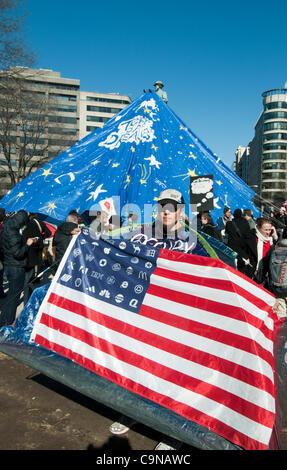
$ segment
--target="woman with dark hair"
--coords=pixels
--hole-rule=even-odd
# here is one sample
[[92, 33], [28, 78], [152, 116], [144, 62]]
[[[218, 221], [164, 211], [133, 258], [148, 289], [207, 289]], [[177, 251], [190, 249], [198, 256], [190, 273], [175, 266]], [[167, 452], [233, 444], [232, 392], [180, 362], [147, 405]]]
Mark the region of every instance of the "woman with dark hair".
[[203, 212], [201, 215], [201, 231], [214, 238], [217, 239], [222, 242], [221, 232], [217, 229], [216, 225], [213, 224], [213, 222], [212, 218], [208, 212]]

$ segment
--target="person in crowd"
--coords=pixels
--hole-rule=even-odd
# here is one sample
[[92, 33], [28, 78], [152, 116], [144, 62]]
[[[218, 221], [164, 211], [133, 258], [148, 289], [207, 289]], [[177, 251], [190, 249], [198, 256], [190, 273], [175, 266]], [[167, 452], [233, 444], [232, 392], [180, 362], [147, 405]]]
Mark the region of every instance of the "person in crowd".
[[207, 212], [203, 212], [201, 215], [201, 231], [222, 242], [222, 238], [221, 233], [217, 228], [217, 226], [212, 223], [212, 219], [211, 215]]
[[267, 265], [269, 261], [269, 257], [267, 255], [272, 246], [276, 244], [278, 240], [278, 236], [275, 228], [272, 224], [269, 219], [261, 217], [256, 221], [256, 243], [255, 247], [256, 253], [256, 263], [255, 280], [259, 283], [264, 285], [265, 275], [268, 271]]
[[226, 224], [227, 222], [232, 220], [231, 211], [230, 207], [225, 207], [223, 212], [224, 212], [223, 216], [219, 217], [216, 222], [217, 228], [220, 232], [221, 234], [222, 240], [226, 245], [228, 241], [227, 238], [225, 231]]
[[237, 269], [248, 277], [252, 278], [254, 274], [256, 267], [256, 255], [254, 247], [255, 245], [255, 236], [250, 229], [249, 223], [243, 216], [242, 209], [236, 209], [233, 214], [233, 220], [226, 223], [226, 228], [225, 230], [228, 237], [228, 246], [234, 251], [238, 254], [237, 263]]
[[34, 278], [46, 268], [44, 262], [43, 257], [44, 239], [51, 237], [51, 232], [44, 222], [38, 218], [35, 213], [29, 213], [29, 221], [23, 231], [22, 234], [25, 241], [29, 238], [35, 238], [38, 240], [29, 247], [28, 251], [26, 269], [25, 278], [24, 301], [24, 306], [30, 298], [33, 288], [31, 281]]
[[4, 268], [9, 284], [9, 289], [0, 319], [1, 326], [5, 325], [9, 325], [14, 322], [21, 293], [24, 287], [26, 267], [27, 263], [29, 248], [38, 241], [34, 238], [24, 238], [21, 232], [28, 223], [29, 219], [28, 213], [24, 210], [20, 210], [6, 221], [3, 227], [2, 238], [2, 245], [4, 256]]
[[168, 189], [160, 193], [160, 196], [157, 202], [158, 208], [158, 215], [155, 220], [153, 224], [152, 229], [153, 235], [157, 238], [165, 239], [168, 238], [173, 239], [177, 238], [181, 238], [185, 230], [183, 223], [185, 215], [184, 206], [185, 208], [185, 203], [182, 194], [178, 191], [174, 189]]
[[102, 210], [97, 212], [97, 217], [96, 219], [92, 221], [91, 225], [90, 225], [92, 229], [96, 232], [107, 233], [108, 229], [109, 219], [109, 214], [105, 211]]
[[287, 238], [287, 216], [286, 211], [284, 207], [281, 207], [279, 211], [275, 216], [275, 220], [273, 224], [276, 228], [278, 236], [279, 239], [284, 238], [284, 239]]
[[76, 217], [77, 217], [78, 221], [78, 225], [81, 229], [82, 226], [83, 228], [85, 224], [84, 217], [75, 210], [71, 210], [68, 215], [72, 215]]
[[122, 227], [123, 223], [123, 222], [120, 216], [118, 215], [114, 215], [110, 217], [108, 223], [108, 229], [111, 233], [114, 230], [120, 229]]
[[57, 229], [54, 235], [53, 240], [53, 244], [55, 256], [55, 260], [58, 266], [73, 236], [78, 234], [80, 232], [80, 228], [78, 226], [78, 217], [75, 215], [68, 215], [65, 220]]
[[249, 209], [244, 209], [243, 212], [243, 216], [245, 220], [247, 220], [248, 223], [250, 228], [253, 233], [255, 233], [256, 229], [256, 224], [253, 217], [253, 211], [252, 211]]

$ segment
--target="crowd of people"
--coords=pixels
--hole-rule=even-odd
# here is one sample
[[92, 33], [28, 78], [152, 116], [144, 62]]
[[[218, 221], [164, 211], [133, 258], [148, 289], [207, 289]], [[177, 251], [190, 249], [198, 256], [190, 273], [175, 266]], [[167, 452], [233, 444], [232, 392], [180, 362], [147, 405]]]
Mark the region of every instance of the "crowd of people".
[[[35, 285], [34, 281], [42, 272], [41, 282], [45, 283], [55, 272], [73, 236], [80, 232], [80, 227], [84, 225], [84, 219], [77, 211], [71, 210], [63, 223], [58, 226], [53, 234], [46, 223], [34, 214], [21, 210], [16, 213], [5, 214], [5, 210], [0, 208], [0, 297], [6, 300], [4, 309], [0, 316], [0, 325], [13, 323], [22, 291], [24, 292], [22, 301], [26, 304]], [[266, 288], [272, 291], [270, 280], [270, 270], [271, 256], [276, 246], [281, 246], [287, 237], [287, 216], [285, 208], [281, 207], [277, 215], [271, 212], [267, 216], [263, 214], [256, 221], [250, 208], [242, 210], [237, 208], [232, 212], [231, 208], [225, 207], [221, 216], [214, 222], [209, 212], [203, 212], [197, 215], [197, 229], [231, 248], [237, 255], [236, 266], [239, 271]], [[183, 238], [184, 233], [183, 222], [186, 222], [184, 199], [179, 191], [173, 189], [169, 189], [162, 192], [158, 200], [158, 215], [152, 226], [151, 240], [171, 239]], [[98, 211], [95, 218], [91, 221], [90, 225], [96, 232], [107, 233], [119, 229], [125, 225], [121, 217], [117, 215], [109, 216], [105, 211]], [[133, 225], [136, 220], [136, 215], [130, 212], [127, 223]], [[5, 279], [9, 286], [8, 294], [4, 292], [3, 284]], [[277, 291], [282, 306], [282, 298], [287, 299], [287, 294], [280, 296]]]

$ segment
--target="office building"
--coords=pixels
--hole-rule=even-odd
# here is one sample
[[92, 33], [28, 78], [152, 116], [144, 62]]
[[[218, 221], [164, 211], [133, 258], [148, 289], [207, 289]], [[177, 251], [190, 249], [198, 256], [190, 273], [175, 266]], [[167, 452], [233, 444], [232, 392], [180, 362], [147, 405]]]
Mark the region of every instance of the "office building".
[[[104, 125], [106, 121], [112, 117], [131, 102], [130, 96], [113, 93], [101, 93], [93, 91], [89, 92], [80, 90], [80, 79], [62, 78], [60, 72], [43, 69], [33, 69], [22, 67], [11, 67], [9, 72], [0, 72], [0, 98], [1, 102], [0, 113], [0, 196], [19, 181], [80, 140], [93, 130]], [[25, 168], [19, 163], [23, 155], [25, 159]], [[9, 123], [9, 139], [4, 130]], [[7, 94], [7, 86], [12, 87]]]
[[255, 134], [253, 139], [248, 145], [249, 150], [245, 157], [238, 158], [236, 153], [235, 168], [236, 173], [265, 200], [279, 207], [287, 198], [287, 89], [275, 89], [267, 91], [262, 94], [263, 100], [263, 110], [255, 126]]

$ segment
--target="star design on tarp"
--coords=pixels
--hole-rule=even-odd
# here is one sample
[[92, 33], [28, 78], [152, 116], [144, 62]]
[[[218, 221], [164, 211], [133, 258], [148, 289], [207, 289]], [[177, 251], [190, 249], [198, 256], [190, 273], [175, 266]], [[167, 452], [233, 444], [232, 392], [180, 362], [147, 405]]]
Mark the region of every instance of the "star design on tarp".
[[47, 169], [42, 168], [43, 173], [40, 175], [38, 176], [44, 176], [44, 179], [51, 174], [53, 174], [51, 171], [51, 167]]
[[220, 186], [223, 184], [220, 180], [217, 180], [216, 183]]
[[141, 173], [140, 184], [145, 184], [150, 176], [151, 174], [151, 168], [149, 165], [149, 174], [148, 172], [145, 166], [145, 165], [140, 164], [141, 168]]
[[119, 166], [121, 164], [119, 163], [113, 163], [112, 168], [115, 168]]
[[102, 189], [103, 184], [102, 184], [98, 186], [95, 191], [89, 193], [90, 195], [91, 196], [87, 199], [85, 200], [87, 201], [91, 199], [93, 199], [95, 201], [100, 193], [108, 192], [106, 190]]
[[55, 210], [57, 207], [54, 202], [48, 202], [48, 205], [43, 207], [43, 209], [47, 210], [47, 213], [50, 215], [56, 215], [55, 212]]
[[100, 160], [97, 159], [92, 162], [90, 163], [95, 166], [96, 165], [101, 162], [100, 161]]
[[130, 175], [127, 175], [126, 179], [124, 183], [125, 183], [124, 189], [126, 189], [130, 182], [131, 182], [131, 178]]
[[24, 196], [24, 192], [19, 192], [17, 195], [12, 198], [11, 198], [10, 202], [14, 200], [15, 200], [14, 203], [14, 204], [17, 203], [20, 198]]
[[154, 150], [157, 151], [158, 150], [158, 146], [157, 148], [154, 144], [150, 147]]
[[135, 152], [135, 148], [133, 146], [129, 149], [133, 152]]
[[196, 175], [195, 170], [191, 170], [189, 168], [186, 174], [178, 175], [174, 176], [175, 178], [178, 177], [184, 177], [183, 180], [183, 181], [189, 177], [194, 177], [199, 175]]
[[188, 158], [193, 158], [194, 160], [198, 158], [191, 152], [188, 156]]

